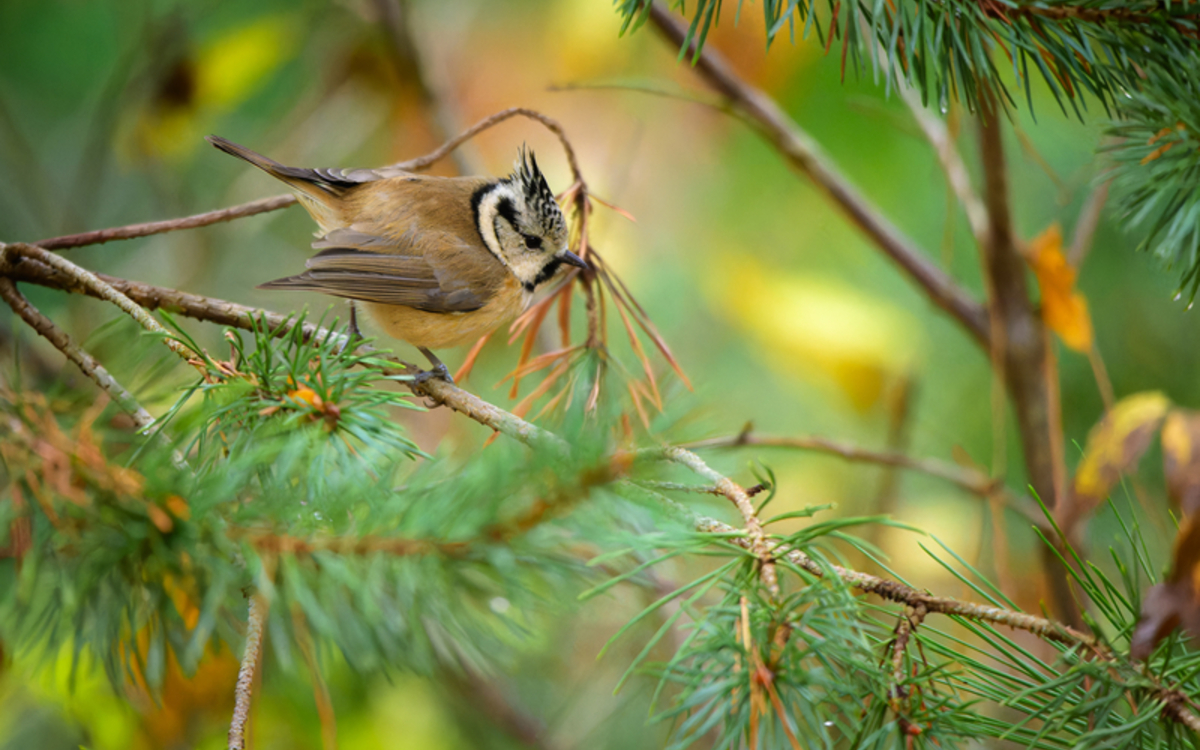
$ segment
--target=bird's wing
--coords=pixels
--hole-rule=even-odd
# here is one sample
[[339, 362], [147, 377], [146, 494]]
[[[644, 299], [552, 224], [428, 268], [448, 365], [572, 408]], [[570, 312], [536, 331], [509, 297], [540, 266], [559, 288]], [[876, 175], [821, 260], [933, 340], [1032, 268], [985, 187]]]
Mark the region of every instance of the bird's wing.
[[410, 231], [398, 238], [383, 237], [353, 228], [341, 228], [332, 231], [313, 245], [321, 251], [307, 262], [308, 270], [301, 274], [263, 284], [261, 288], [310, 290], [356, 300], [406, 306], [430, 312], [464, 312], [479, 309], [498, 291], [508, 271], [485, 249], [453, 233], [430, 230], [420, 232]]

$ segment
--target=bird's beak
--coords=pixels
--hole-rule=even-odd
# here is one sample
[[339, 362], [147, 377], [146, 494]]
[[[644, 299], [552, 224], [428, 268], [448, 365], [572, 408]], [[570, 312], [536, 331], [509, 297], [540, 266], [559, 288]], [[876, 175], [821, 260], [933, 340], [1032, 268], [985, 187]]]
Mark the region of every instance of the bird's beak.
[[583, 269], [588, 269], [589, 267], [588, 263], [575, 254], [568, 250], [565, 250], [558, 255], [568, 264]]

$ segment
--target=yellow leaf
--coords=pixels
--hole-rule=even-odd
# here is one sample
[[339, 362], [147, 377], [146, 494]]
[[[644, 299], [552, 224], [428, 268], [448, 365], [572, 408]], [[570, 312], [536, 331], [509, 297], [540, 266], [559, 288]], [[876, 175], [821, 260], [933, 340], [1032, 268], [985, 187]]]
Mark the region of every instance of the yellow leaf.
[[714, 298], [756, 341], [758, 348], [770, 357], [769, 364], [788, 376], [807, 375], [818, 381], [833, 381], [857, 409], [864, 410], [877, 404], [888, 385], [908, 376], [924, 342], [919, 328], [903, 311], [837, 281], [767, 272], [748, 252], [712, 264], [706, 287]]
[[1044, 324], [1058, 335], [1065, 345], [1076, 351], [1087, 352], [1092, 348], [1093, 331], [1085, 297], [1075, 290], [1076, 270], [1070, 266], [1062, 251], [1062, 236], [1060, 227], [1056, 222], [1029, 243], [1028, 261], [1037, 277], [1042, 299], [1042, 316]]
[[275, 15], [265, 17], [220, 36], [206, 44], [199, 52], [196, 63], [196, 100], [200, 108], [224, 108], [232, 106], [247, 98], [287, 57], [292, 47], [292, 25], [286, 16]]
[[1164, 471], [1169, 497], [1174, 504], [1182, 509], [1185, 515], [1195, 514], [1200, 508], [1200, 412], [1189, 410], [1174, 410], [1166, 417], [1161, 435], [1164, 463]]
[[1074, 486], [1077, 497], [1084, 503], [1095, 504], [1104, 498], [1121, 475], [1134, 466], [1148, 447], [1153, 436], [1170, 405], [1169, 400], [1160, 392], [1146, 392], [1128, 396], [1117, 403], [1101, 422], [1096, 425], [1089, 434], [1083, 458], [1076, 472]]

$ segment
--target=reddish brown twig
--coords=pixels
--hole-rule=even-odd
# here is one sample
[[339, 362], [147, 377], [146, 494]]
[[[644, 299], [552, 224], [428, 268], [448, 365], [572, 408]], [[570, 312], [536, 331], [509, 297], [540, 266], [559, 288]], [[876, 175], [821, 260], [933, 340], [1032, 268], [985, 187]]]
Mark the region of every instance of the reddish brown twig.
[[293, 194], [274, 196], [226, 208], [174, 219], [136, 224], [45, 239], [32, 244], [47, 250], [65, 249], [105, 243], [110, 241], [131, 239], [182, 230], [196, 228], [281, 209], [298, 202]]

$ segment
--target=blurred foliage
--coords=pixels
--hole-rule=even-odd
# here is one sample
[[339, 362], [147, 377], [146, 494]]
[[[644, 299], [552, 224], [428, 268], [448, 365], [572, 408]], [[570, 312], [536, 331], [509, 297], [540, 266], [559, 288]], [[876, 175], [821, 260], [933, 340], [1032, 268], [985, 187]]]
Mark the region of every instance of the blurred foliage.
[[[1145, 233], [1140, 245], [1182, 272], [1180, 297], [1186, 288], [1190, 303], [1200, 288], [1200, 96], [1197, 87], [1200, 59], [1196, 44], [1200, 13], [1188, 3], [1160, 3], [1147, 0], [1087, 0], [1075, 3], [1047, 2], [902, 1], [880, 2], [828, 0], [821, 5], [803, 0], [763, 0], [767, 44], [786, 29], [791, 40], [812, 35], [828, 50], [840, 39], [840, 73], [845, 78], [848, 58], [853, 72], [861, 75], [868, 66], [892, 88], [902, 81], [917, 88], [924, 103], [935, 102], [944, 114], [955, 101], [976, 112], [992, 96], [1006, 109], [1018, 104], [1012, 88], [1019, 89], [1032, 113], [1035, 83], [1040, 79], [1061, 109], [1083, 118], [1091, 104], [1117, 120], [1109, 126], [1115, 141], [1103, 149], [1112, 153], [1121, 214], [1131, 228]], [[689, 12], [683, 0], [671, 2], [692, 17], [680, 57], [694, 41], [694, 61], [721, 16], [724, 0], [696, 0]], [[626, 29], [645, 23], [651, 5], [641, 0], [616, 0]], [[744, 1], [736, 0], [736, 13], [741, 17]]]
[[[705, 723], [760, 712], [762, 737], [787, 743], [768, 691], [751, 689], [752, 666], [778, 668], [780, 691], [833, 709], [834, 719], [804, 715], [806, 743], [893, 742], [904, 726], [935, 727], [944, 747], [968, 734], [958, 713], [977, 699], [1004, 706], [972, 723], [974, 736], [995, 737], [1051, 702], [1041, 688], [1061, 676], [1047, 748], [1077, 737], [1089, 711], [1108, 711], [1111, 744], [1165, 742], [1163, 725], [1134, 725], [1133, 708], [1110, 702], [1140, 676], [1096, 669], [988, 628], [945, 635], [921, 628], [925, 657], [905, 655], [909, 701], [897, 712], [876, 671], [896, 620], [832, 584], [799, 585], [774, 609], [746, 584], [747, 557], [731, 545], [707, 545], [643, 494], [594, 490], [585, 503], [570, 495], [608, 441], [647, 437], [606, 403], [604, 429], [555, 423], [585, 446], [569, 467], [529, 453], [463, 418], [423, 410], [322, 345], [235, 334], [183, 321], [183, 334], [215, 353], [202, 383], [94, 301], [23, 286], [34, 302], [93, 351], [157, 414], [180, 408], [165, 432], [205, 447], [194, 478], [105, 409], [88, 412], [95, 392], [16, 321], [1, 324], [6, 437], [60, 451], [64, 483], [49, 505], [61, 521], [97, 530], [83, 549], [62, 542], [39, 515], [22, 570], [5, 559], [0, 595], [26, 604], [4, 629], [0, 735], [13, 748], [221, 747], [228, 721], [235, 650], [249, 584], [265, 585], [264, 558], [279, 576], [256, 726], [259, 747], [320, 747], [320, 726], [296, 631], [311, 631], [343, 747], [517, 747], [459, 679], [476, 669], [547, 724], [549, 737], [563, 747], [651, 747], [705, 733]], [[901, 420], [910, 453], [983, 464], [1024, 488], [1014, 430], [993, 430], [988, 362], [830, 207], [742, 125], [697, 104], [610, 90], [549, 93], [550, 84], [599, 82], [695, 89], [690, 70], [649, 33], [619, 39], [621, 20], [604, 0], [484, 2], [407, 2], [431, 83], [459, 126], [512, 105], [534, 106], [563, 121], [592, 189], [636, 215], [636, 225], [599, 210], [591, 238], [629, 284], [698, 386], [694, 396], [662, 377], [664, 411], [650, 413], [652, 439], [679, 441], [736, 432], [750, 419], [761, 432], [826, 435], [879, 447]], [[395, 63], [373, 3], [10, 0], [0, 5], [0, 166], [18, 179], [0, 180], [0, 240], [25, 239], [203, 211], [275, 192], [269, 181], [220, 158], [199, 137], [217, 131], [298, 165], [373, 166], [425, 153], [441, 139]], [[966, 287], [983, 296], [969, 231], [904, 106], [882, 86], [842, 76], [835, 49], [825, 61], [820, 37], [762, 48], [767, 28], [756, 7], [711, 27], [707, 41], [780, 101], [884, 211]], [[846, 517], [886, 510], [943, 538], [981, 571], [969, 587], [897, 527], [865, 528], [878, 550], [799, 517], [781, 519], [781, 536], [862, 565], [886, 564], [924, 589], [997, 596], [976, 580], [995, 578], [1023, 610], [1040, 610], [1036, 566], [1021, 564], [1042, 544], [1024, 517], [927, 477], [906, 474], [887, 502], [880, 469], [755, 449], [774, 469], [778, 514], [834, 503]], [[1117, 395], [1156, 390], [1181, 407], [1200, 403], [1196, 319], [1169, 302], [1175, 288], [1132, 250], [1146, 234], [1122, 235], [1106, 216], [1076, 280], [1053, 287], [1068, 310], [1084, 299]], [[327, 299], [256, 291], [254, 285], [303, 264], [312, 223], [297, 210], [70, 253], [87, 268], [265, 307], [328, 309]], [[1048, 77], [997, 65], [993, 78], [1034, 105], [1015, 108], [1010, 164], [1018, 232], [1030, 239], [1058, 220], [1070, 245], [1089, 186], [1104, 176], [1102, 125], [1058, 116], [1055, 64]], [[1163, 476], [1150, 470], [1107, 487], [1120, 501], [1098, 507], [1088, 538], [1120, 552], [1079, 585], [1103, 605], [1101, 629], [1126, 648], [1141, 592], [1171, 563]], [[1186, 190], [1195, 153], [1186, 97], [1165, 109], [1150, 77], [1120, 107], [1132, 207], [1156, 223]], [[1088, 360], [1064, 348], [1058, 364], [1070, 464], [1104, 411]], [[567, 171], [545, 132], [514, 123], [480, 137], [467, 151], [478, 172], [503, 173], [522, 140], [537, 150], [556, 190], [567, 186]], [[508, 409], [529, 393], [490, 389], [520, 356], [494, 336], [468, 386]], [[662, 630], [666, 593], [700, 580], [714, 586], [688, 610], [684, 645]], [[829, 662], [807, 646], [770, 649], [785, 615], [834, 638]], [[1158, 645], [1153, 671], [1194, 680], [1194, 656], [1173, 638]], [[1196, 222], [1163, 225], [1162, 255], [1188, 269]], [[561, 514], [511, 537], [507, 530], [563, 491]], [[722, 696], [681, 688], [696, 673], [727, 678]], [[738, 478], [749, 477], [741, 454], [712, 454], [712, 465]], [[688, 506], [732, 520], [729, 508], [687, 494]], [[629, 581], [579, 603], [576, 595], [616, 576]], [[874, 695], [864, 714], [855, 714], [845, 690]], [[371, 539], [403, 556], [338, 546]], [[594, 658], [608, 638], [646, 611], [599, 661]], [[1138, 717], [1154, 714], [1154, 695], [1139, 692]], [[954, 672], [986, 643], [998, 649]], [[744, 593], [754, 617], [740, 634]], [[1148, 173], [1165, 189], [1139, 194]], [[911, 388], [912, 407], [898, 410], [897, 394]], [[1009, 739], [1034, 743], [1033, 732], [1017, 728]], [[769, 3], [778, 20], [796, 4]], [[652, 698], [661, 722], [645, 727]], [[22, 478], [5, 459], [6, 483]], [[966, 116], [947, 96], [948, 117]], [[866, 19], [886, 31], [886, 13]]]

